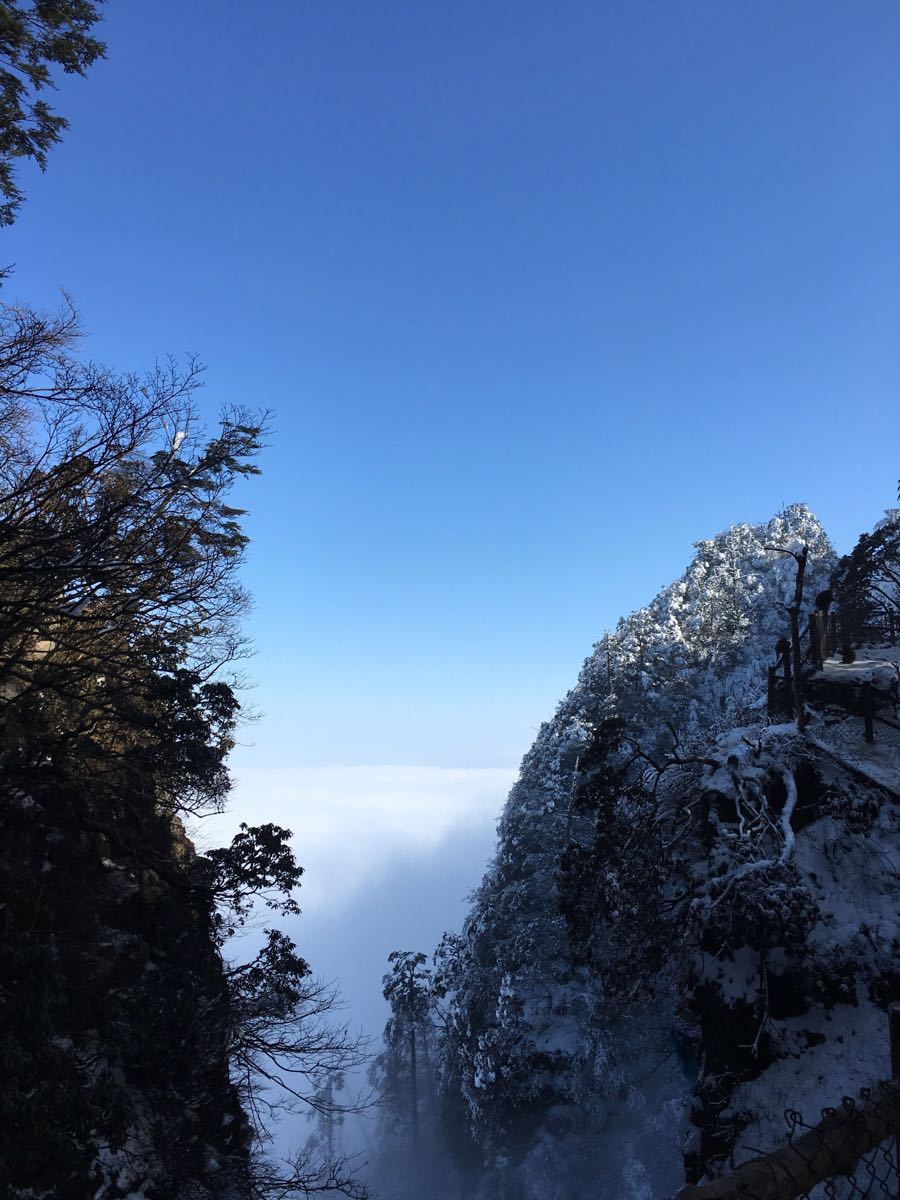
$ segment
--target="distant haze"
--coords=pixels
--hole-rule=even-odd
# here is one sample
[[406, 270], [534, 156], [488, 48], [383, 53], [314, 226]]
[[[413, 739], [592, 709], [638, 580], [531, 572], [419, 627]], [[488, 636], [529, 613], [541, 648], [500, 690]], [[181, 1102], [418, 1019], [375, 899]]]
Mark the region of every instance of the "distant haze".
[[407, 767], [366, 766], [242, 771], [227, 813], [196, 823], [192, 830], [199, 849], [229, 842], [241, 820], [251, 824], [269, 820], [295, 830], [294, 850], [305, 871], [298, 897], [304, 914], [285, 927], [316, 974], [338, 981], [348, 1005], [344, 1018], [379, 1035], [388, 1011], [381, 997], [381, 981], [391, 949], [417, 949], [430, 954], [445, 929], [459, 928], [465, 912], [465, 898], [481, 879], [494, 846], [495, 824], [516, 771], [510, 768], [454, 769]]

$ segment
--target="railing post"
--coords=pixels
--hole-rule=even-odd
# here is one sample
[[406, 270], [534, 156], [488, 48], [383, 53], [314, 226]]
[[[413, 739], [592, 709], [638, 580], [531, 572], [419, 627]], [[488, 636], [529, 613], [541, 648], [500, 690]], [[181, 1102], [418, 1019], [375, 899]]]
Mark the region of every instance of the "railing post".
[[874, 712], [875, 708], [874, 697], [874, 690], [871, 682], [866, 681], [862, 685], [861, 693], [863, 714], [865, 725], [865, 739], [867, 743], [874, 743]]
[[895, 1001], [888, 1004], [888, 1011], [890, 1043], [891, 1071], [891, 1078], [900, 1082], [900, 1002]]
[[811, 610], [809, 614], [808, 634], [809, 638], [809, 651], [810, 663], [814, 670], [818, 670], [822, 668], [821, 645], [821, 641], [819, 623], [819, 615], [815, 610]]
[[[894, 1082], [900, 1080], [900, 1002], [895, 1001], [888, 1004], [887, 1010], [889, 1026], [891, 1077]], [[895, 1131], [895, 1153], [897, 1181], [900, 1186], [900, 1126]]]
[[853, 640], [850, 617], [845, 609], [840, 615], [840, 626], [841, 656], [843, 664], [852, 664], [855, 660], [855, 653], [852, 645]]
[[833, 656], [836, 652], [838, 643], [837, 634], [837, 619], [835, 614], [831, 613], [828, 618], [828, 653], [829, 657]]

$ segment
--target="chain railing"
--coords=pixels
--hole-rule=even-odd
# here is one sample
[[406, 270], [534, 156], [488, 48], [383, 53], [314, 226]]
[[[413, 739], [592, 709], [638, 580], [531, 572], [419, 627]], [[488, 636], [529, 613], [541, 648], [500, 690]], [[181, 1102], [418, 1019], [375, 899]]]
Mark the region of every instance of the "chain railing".
[[685, 1186], [672, 1200], [876, 1200], [896, 1200], [900, 1195], [900, 1021], [900, 1002], [889, 1005], [892, 1080], [861, 1090], [858, 1098], [845, 1097], [837, 1108], [823, 1108], [822, 1119], [814, 1125], [808, 1125], [798, 1110], [786, 1110], [787, 1142], [781, 1148], [748, 1161], [725, 1176], [704, 1184]]

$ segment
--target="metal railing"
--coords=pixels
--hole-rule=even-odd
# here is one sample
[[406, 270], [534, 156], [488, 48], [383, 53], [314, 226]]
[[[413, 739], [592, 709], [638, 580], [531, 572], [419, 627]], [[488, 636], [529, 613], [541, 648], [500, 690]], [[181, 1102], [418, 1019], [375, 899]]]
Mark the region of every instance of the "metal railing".
[[[892, 610], [885, 609], [877, 618], [848, 611], [837, 613], [811, 610], [801, 646], [801, 696], [815, 706], [833, 705], [863, 718], [865, 741], [874, 742], [874, 722], [900, 729], [894, 720], [879, 714], [879, 710], [897, 703], [896, 685], [892, 692], [866, 681], [829, 680], [820, 674], [826, 661], [839, 653], [845, 665], [855, 661], [855, 648], [868, 642], [895, 646], [900, 632], [900, 621]], [[787, 637], [776, 645], [776, 663], [768, 668], [767, 689], [767, 713], [770, 722], [789, 720], [795, 716], [792, 657]]]
[[844, 662], [852, 662], [856, 647], [868, 644], [896, 647], [900, 633], [900, 619], [893, 609], [886, 608], [877, 613], [861, 613], [854, 610], [843, 610], [836, 612], [810, 610], [807, 631], [807, 642], [805, 658], [812, 669], [820, 669], [826, 659], [840, 653]]

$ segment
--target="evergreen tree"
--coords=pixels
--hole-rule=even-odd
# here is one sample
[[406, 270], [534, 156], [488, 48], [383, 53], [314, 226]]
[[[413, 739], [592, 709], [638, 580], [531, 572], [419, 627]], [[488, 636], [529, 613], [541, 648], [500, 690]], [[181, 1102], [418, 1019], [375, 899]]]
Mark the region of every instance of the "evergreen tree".
[[427, 1028], [431, 997], [431, 972], [425, 965], [427, 958], [421, 952], [395, 951], [388, 956], [393, 969], [383, 977], [383, 995], [391, 1006], [392, 1016], [387, 1028], [385, 1040], [389, 1051], [393, 1051], [392, 1068], [408, 1098], [409, 1123], [412, 1134], [414, 1152], [418, 1155], [420, 1147], [420, 1051], [426, 1056], [424, 1064], [427, 1068]]
[[0, 5], [0, 198], [0, 225], [11, 225], [23, 198], [15, 178], [15, 166], [21, 159], [32, 159], [44, 170], [49, 149], [59, 141], [69, 122], [53, 110], [43, 97], [45, 90], [53, 87], [53, 68], [68, 74], [85, 75], [90, 66], [105, 53], [105, 46], [91, 34], [99, 16], [99, 0], [36, 0], [32, 3], [5, 0]]
[[852, 640], [880, 643], [887, 638], [900, 636], [900, 509], [891, 509], [870, 533], [863, 533], [850, 553], [839, 560], [832, 579], [832, 586], [839, 618], [848, 624]]
[[443, 985], [426, 965], [425, 954], [397, 950], [388, 957], [392, 969], [383, 977], [384, 994], [391, 1006], [391, 1015], [385, 1027], [382, 1052], [374, 1060], [369, 1075], [378, 1106], [379, 1144], [372, 1170], [378, 1185], [400, 1200], [418, 1200], [426, 1186], [445, 1196], [454, 1194], [455, 1166], [448, 1153], [440, 1118], [441, 1099], [438, 1089], [438, 1035], [447, 1017], [441, 1004]]

